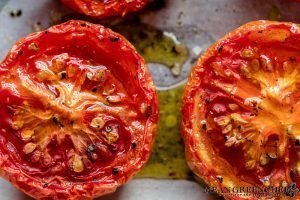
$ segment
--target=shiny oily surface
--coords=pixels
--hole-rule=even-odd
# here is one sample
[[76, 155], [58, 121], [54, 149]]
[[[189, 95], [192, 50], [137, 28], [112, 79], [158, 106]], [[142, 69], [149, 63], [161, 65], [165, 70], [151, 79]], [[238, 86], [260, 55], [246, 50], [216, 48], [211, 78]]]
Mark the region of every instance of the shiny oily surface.
[[156, 92], [143, 60], [129, 43], [119, 35], [101, 26], [79, 21], [71, 21], [64, 24], [53, 27], [45, 31], [28, 36], [17, 43], [0, 66], [0, 103], [1, 109], [0, 113], [1, 133], [0, 140], [1, 174], [26, 193], [36, 198], [78, 199], [82, 196], [89, 198], [95, 197], [112, 192], [119, 186], [128, 181], [145, 163], [149, 157], [154, 138], [158, 117]]
[[[249, 186], [281, 186], [286, 187], [295, 182], [299, 188], [300, 163], [299, 158], [299, 116], [300, 112], [299, 101], [300, 51], [299, 47], [300, 41], [300, 29], [298, 24], [262, 21], [257, 21], [245, 25], [230, 33], [211, 47], [199, 60], [193, 70], [186, 87], [183, 101], [183, 135], [185, 140], [188, 163], [193, 171], [201, 177], [211, 186], [222, 188]], [[236, 199], [229, 196], [224, 195], [228, 199]]]
[[[198, 51], [192, 51], [195, 49], [204, 51], [214, 41], [218, 39], [228, 32], [243, 24], [252, 20], [263, 19], [269, 18], [270, 7], [279, 9], [280, 18], [276, 20], [291, 21], [299, 21], [299, 3], [292, 3], [288, 1], [274, 0], [254, 0], [250, 1], [232, 0], [191, 0], [187, 1], [177, 0], [158, 0], [158, 2], [165, 2], [163, 7], [159, 9], [146, 9], [138, 13], [143, 23], [163, 31], [172, 32], [181, 41], [188, 46], [191, 60], [195, 61], [198, 56]], [[53, 13], [58, 13], [58, 18], [69, 14], [59, 1], [47, 0], [25, 0], [13, 0], [9, 0], [6, 4], [5, 0], [0, 0], [0, 7], [5, 4], [5, 6], [1, 11], [0, 25], [4, 30], [0, 31], [1, 47], [0, 57], [3, 59], [6, 54], [14, 43], [20, 38], [37, 29], [45, 29], [53, 24], [53, 20], [57, 20]], [[208, 199], [209, 195], [203, 192], [197, 196], [193, 196], [199, 192], [205, 189], [200, 187], [193, 187], [189, 181], [173, 180], [163, 180], [151, 181], [147, 179], [137, 179], [121, 188], [115, 193], [104, 199], [123, 200], [158, 199], [156, 200], [167, 199], [180, 200], [184, 199], [188, 196], [190, 200]], [[188, 60], [185, 64], [180, 76], [176, 77], [164, 66], [154, 67], [147, 65], [152, 75], [155, 84], [158, 88], [165, 87], [171, 87], [176, 83], [186, 79], [194, 62]], [[21, 200], [28, 199], [18, 192], [10, 185], [3, 180], [0, 181], [1, 200], [8, 200], [15, 199]], [[157, 172], [154, 177], [150, 175], [155, 173], [148, 173], [147, 177], [154, 178], [165, 178], [170, 171], [155, 170], [152, 163], [159, 164], [161, 159], [153, 154], [154, 158], [149, 163], [149, 172], [153, 169]], [[171, 131], [159, 131], [169, 128], [165, 126], [159, 129], [157, 140], [159, 144], [168, 145], [168, 140], [160, 140], [164, 135], [168, 138], [177, 135], [179, 130]], [[22, 15], [19, 17], [11, 17], [10, 12], [22, 9]], [[168, 153], [164, 150], [163, 156], [169, 160], [173, 159], [172, 153]], [[178, 169], [184, 168], [182, 166], [172, 165]], [[167, 102], [169, 95], [165, 95], [167, 99], [162, 101]], [[162, 145], [155, 145], [157, 149]], [[192, 32], [195, 28], [198, 32]], [[167, 116], [160, 118], [164, 120]], [[165, 109], [160, 107], [160, 111]], [[147, 170], [147, 165], [143, 170]], [[179, 143], [174, 146], [178, 147]]]

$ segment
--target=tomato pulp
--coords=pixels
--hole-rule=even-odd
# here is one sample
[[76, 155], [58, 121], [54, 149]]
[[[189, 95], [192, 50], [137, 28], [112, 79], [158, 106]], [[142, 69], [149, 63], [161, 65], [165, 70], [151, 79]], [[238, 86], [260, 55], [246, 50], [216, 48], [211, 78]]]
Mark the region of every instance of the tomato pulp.
[[[239, 187], [291, 187], [300, 186], [300, 163], [299, 159], [300, 137], [300, 126], [299, 122], [300, 108], [299, 84], [300, 72], [300, 29], [298, 24], [262, 21], [257, 21], [245, 25], [230, 33], [211, 47], [207, 51], [198, 61], [190, 76], [183, 99], [183, 110], [182, 133], [184, 138], [188, 163], [192, 170], [203, 179], [208, 185], [218, 188], [220, 193], [227, 199], [261, 199], [257, 196], [257, 191], [240, 191], [238, 197], [228, 193], [222, 193], [221, 189]], [[281, 195], [294, 195], [282, 193]]]
[[129, 12], [134, 12], [139, 10], [143, 8], [148, 2], [148, 0], [129, 0], [131, 1], [125, 0], [108, 0], [110, 1], [104, 0], [62, 0], [62, 2], [74, 10], [78, 12], [94, 18], [98, 18], [98, 19], [107, 17], [118, 16], [123, 16]]
[[151, 78], [146, 68], [144, 61], [129, 42], [120, 35], [99, 25], [92, 24], [82, 21], [71, 21], [52, 27], [45, 31], [29, 35], [16, 43], [0, 66], [0, 163], [0, 171], [1, 175], [27, 194], [38, 199], [89, 199], [115, 191], [117, 187], [127, 182], [145, 164], [149, 157], [153, 143], [158, 117], [157, 94]]

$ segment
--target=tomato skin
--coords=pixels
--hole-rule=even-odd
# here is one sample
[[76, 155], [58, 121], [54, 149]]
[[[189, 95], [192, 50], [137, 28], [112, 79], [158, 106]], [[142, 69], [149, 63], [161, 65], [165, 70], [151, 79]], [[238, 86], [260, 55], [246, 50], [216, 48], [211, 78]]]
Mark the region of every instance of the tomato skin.
[[[150, 155], [156, 132], [156, 124], [158, 120], [158, 103], [156, 91], [143, 59], [126, 39], [120, 35], [102, 26], [80, 21], [68, 21], [68, 22], [52, 27], [47, 30], [29, 35], [17, 42], [0, 66], [0, 95], [1, 120], [0, 147], [0, 175], [28, 195], [36, 199], [68, 199], [72, 200], [83, 199], [91, 199], [114, 192], [117, 188], [126, 183], [145, 165]], [[76, 173], [73, 168], [69, 168], [67, 151], [76, 147], [76, 143], [69, 145], [70, 137], [66, 135], [62, 143], [56, 142], [57, 137], [52, 138], [47, 147], [49, 153], [54, 152], [62, 156], [55, 155], [52, 159], [60, 160], [58, 171], [48, 172], [53, 167], [46, 167], [48, 162], [40, 164], [32, 163], [22, 152], [22, 147], [26, 141], [20, 140], [19, 131], [14, 130], [11, 125], [15, 115], [10, 108], [22, 106], [23, 98], [36, 98], [33, 103], [35, 110], [42, 106], [41, 113], [45, 105], [41, 105], [47, 100], [39, 102], [39, 98], [31, 96], [19, 88], [19, 82], [11, 82], [11, 86], [7, 89], [4, 77], [9, 77], [13, 80], [17, 80], [10, 70], [15, 69], [21, 71], [26, 69], [29, 76], [34, 80], [36, 75], [33, 68], [28, 65], [31, 58], [41, 62], [49, 56], [58, 55], [66, 52], [73, 56], [73, 63], [81, 66], [80, 60], [92, 59], [96, 63], [109, 66], [110, 81], [122, 81], [116, 83], [116, 88], [123, 91], [124, 109], [130, 108], [135, 114], [131, 117], [124, 113], [111, 115], [103, 118], [107, 124], [112, 122], [113, 126], [108, 125], [111, 132], [114, 125], [120, 132], [119, 139], [121, 141], [111, 145], [105, 140], [99, 147], [100, 161], [93, 161], [91, 170], [84, 172]], [[87, 113], [84, 119], [79, 118], [80, 123], [90, 122], [96, 113], [92, 114]], [[140, 123], [140, 129], [132, 134], [132, 117], [137, 121], [134, 123]], [[70, 125], [57, 124], [58, 118], [53, 118], [49, 124], [55, 122], [58, 130]], [[139, 105], [148, 105], [148, 113], [138, 112]], [[116, 99], [115, 102], [104, 104], [112, 106], [107, 112], [115, 110]], [[81, 88], [89, 89], [91, 84], [96, 84], [91, 80], [88, 84], [83, 84]], [[88, 158], [87, 150], [77, 155]], [[105, 155], [110, 148], [112, 153]], [[72, 126], [78, 122], [70, 121]], [[10, 100], [6, 100], [5, 96], [9, 95]], [[93, 71], [93, 67], [84, 69]], [[102, 100], [98, 100], [94, 103], [101, 103]], [[134, 149], [130, 144], [135, 142]], [[30, 44], [38, 44], [38, 48], [32, 45]], [[57, 166], [53, 160], [51, 165]], [[69, 79], [75, 81], [79, 78]], [[48, 127], [44, 127], [47, 133]], [[50, 82], [44, 81], [45, 85]], [[82, 110], [83, 115], [87, 112]], [[110, 114], [105, 112], [104, 116]], [[126, 87], [121, 85], [126, 83]]]
[[[238, 71], [244, 60], [240, 58], [240, 48], [258, 48], [254, 51], [261, 51], [266, 53], [266, 48], [270, 52], [268, 56], [274, 63], [279, 62], [273, 65], [277, 67], [287, 60], [298, 62], [299, 29], [299, 25], [281, 22], [255, 21], [247, 24], [231, 32], [211, 46], [199, 59], [191, 73], [183, 96], [183, 101], [182, 112], [183, 116], [182, 123], [182, 135], [184, 139], [187, 161], [190, 167], [195, 174], [205, 181], [208, 186], [217, 188], [219, 194], [224, 196], [225, 199], [235, 200], [250, 199], [261, 199], [252, 193], [242, 192], [242, 195], [235, 196], [228, 193], [222, 193], [220, 190], [226, 191], [227, 187], [252, 187], [256, 186], [265, 187], [262, 183], [263, 177], [272, 177], [279, 180], [286, 180], [289, 185], [291, 183], [291, 179], [299, 186], [298, 180], [289, 175], [285, 174], [297, 160], [286, 152], [293, 152], [293, 143], [289, 143], [286, 147], [287, 151], [285, 152], [289, 159], [275, 161], [271, 159], [271, 163], [268, 169], [261, 166], [248, 171], [244, 169], [244, 164], [243, 149], [233, 146], [222, 148], [227, 139], [214, 139], [214, 137], [222, 138], [226, 135], [216, 128], [214, 120], [211, 116], [219, 116], [223, 113], [227, 114], [231, 112], [228, 108], [218, 109], [218, 114], [214, 109], [215, 101], [220, 104], [227, 106], [227, 101], [231, 101], [238, 102], [244, 100], [242, 95], [237, 98], [235, 96], [231, 97], [221, 93], [220, 90], [215, 91], [207, 86], [223, 73], [228, 69], [234, 71], [236, 76], [227, 81], [229, 82], [236, 79], [243, 80], [246, 84], [245, 77]], [[214, 71], [213, 62], [227, 63], [220, 66], [220, 71]], [[254, 87], [243, 95], [248, 96], [255, 95], [256, 91]], [[249, 86], [247, 84], [237, 85], [237, 91], [240, 88]], [[270, 32], [270, 35], [259, 36], [265, 32]], [[246, 107], [233, 109], [249, 109]], [[250, 72], [250, 77], [255, 76]], [[257, 147], [255, 151], [261, 151]], [[272, 32], [273, 30], [278, 31], [278, 33]], [[258, 136], [253, 139], [255, 142]], [[243, 197], [244, 193], [248, 197]], [[214, 100], [218, 98], [223, 100]], [[268, 170], [272, 172], [268, 174]], [[274, 197], [270, 199], [278, 199]]]
[[134, 0], [130, 2], [126, 2], [125, 0], [118, 1], [120, 0], [114, 0], [107, 2], [92, 0], [93, 1], [83, 0], [62, 0], [63, 3], [74, 10], [78, 12], [94, 18], [100, 19], [108, 17], [117, 16], [123, 16], [128, 13], [137, 11], [141, 9], [147, 4], [148, 0]]

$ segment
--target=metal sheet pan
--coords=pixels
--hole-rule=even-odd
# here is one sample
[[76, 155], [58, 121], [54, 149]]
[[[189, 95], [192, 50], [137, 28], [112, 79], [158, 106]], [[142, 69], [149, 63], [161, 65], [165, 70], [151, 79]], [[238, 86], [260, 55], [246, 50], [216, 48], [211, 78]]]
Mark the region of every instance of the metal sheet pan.
[[[211, 44], [229, 31], [247, 22], [262, 19], [274, 19], [278, 20], [300, 22], [300, 5], [296, 3], [291, 3], [286, 0], [164, 0], [159, 0], [163, 6], [155, 11], [147, 11], [140, 16], [143, 22], [165, 31], [174, 33], [178, 40], [187, 45], [190, 51], [190, 58], [185, 64], [182, 72], [180, 76], [174, 77], [168, 68], [163, 66], [149, 67], [154, 79], [156, 85], [162, 90], [167, 89], [186, 80], [194, 60]], [[33, 31], [33, 28], [45, 28], [50, 26], [56, 18], [61, 16], [55, 16], [56, 12], [70, 12], [62, 6], [58, 0], [0, 0], [0, 58], [3, 59], [15, 41]], [[189, 199], [189, 200], [212, 199], [209, 195], [205, 194], [204, 189], [197, 184], [189, 181], [181, 180], [156, 180], [146, 179], [144, 180], [135, 180], [123, 187], [116, 193], [100, 199], [115, 199], [138, 200], [136, 199], [153, 200], [170, 199], [174, 200]], [[5, 181], [1, 180], [0, 185], [1, 200], [15, 200], [30, 199], [15, 189]], [[11, 11], [23, 10], [21, 16], [15, 17], [11, 17]]]

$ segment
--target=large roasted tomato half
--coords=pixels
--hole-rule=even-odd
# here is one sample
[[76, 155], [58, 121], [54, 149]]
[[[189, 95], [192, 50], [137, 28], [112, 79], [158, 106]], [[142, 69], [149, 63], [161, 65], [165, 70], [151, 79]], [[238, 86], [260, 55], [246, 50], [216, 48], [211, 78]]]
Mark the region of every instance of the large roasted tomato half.
[[98, 19], [107, 17], [116, 16], [122, 16], [129, 12], [132, 12], [137, 11], [144, 7], [147, 4], [148, 0], [62, 0], [62, 2], [74, 10], [78, 12], [94, 18], [98, 18]]
[[150, 76], [143, 60], [132, 46], [121, 36], [101, 26], [79, 21], [70, 21], [44, 31], [27, 36], [16, 44], [0, 66], [0, 171], [1, 175], [27, 194], [37, 199], [89, 199], [115, 191], [117, 187], [127, 182], [146, 162], [150, 154], [156, 129], [156, 123], [158, 118], [157, 95]]
[[[300, 28], [297, 24], [263, 21], [257, 21], [245, 25], [230, 33], [211, 47], [207, 51], [198, 61], [190, 76], [183, 99], [183, 120], [182, 125], [188, 163], [192, 170], [209, 185], [215, 188], [228, 199], [261, 199], [255, 196], [262, 194], [261, 190], [250, 189], [255, 186], [264, 187], [283, 187], [295, 189], [300, 186], [300, 37]], [[237, 188], [234, 192], [240, 193], [237, 197], [232, 196], [230, 188]], [[280, 193], [280, 195], [294, 195], [289, 193]], [[249, 190], [239, 188], [249, 186]], [[270, 191], [264, 194], [273, 194]]]

